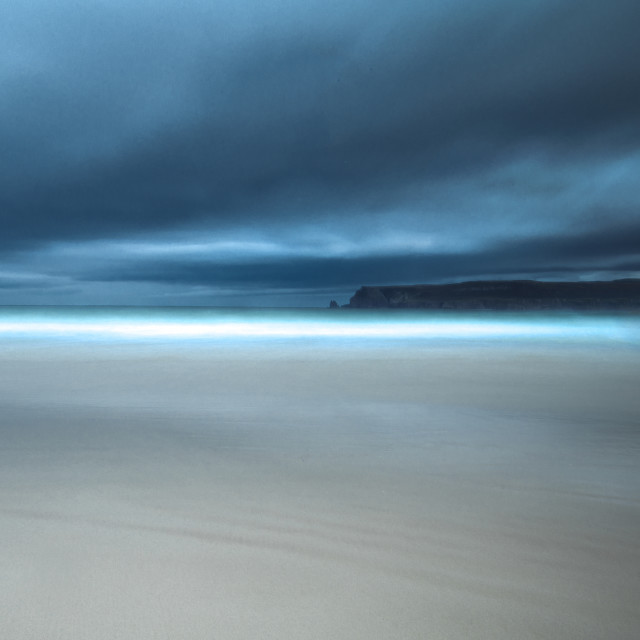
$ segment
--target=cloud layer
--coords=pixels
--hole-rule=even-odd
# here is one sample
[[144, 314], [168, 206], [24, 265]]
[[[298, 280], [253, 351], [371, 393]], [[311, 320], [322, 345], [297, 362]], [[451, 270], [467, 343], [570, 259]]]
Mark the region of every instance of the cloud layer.
[[627, 275], [637, 272], [640, 194], [640, 48], [637, 37], [640, 7], [635, 0], [510, 2], [374, 2], [275, 2], [82, 2], [42, 0], [9, 5], [0, 28], [0, 223], [1, 284], [29, 300], [28, 283], [41, 282], [38, 298], [60, 294], [51, 277], [76, 301], [87, 299], [88, 283], [121, 282], [134, 299], [141, 290], [187, 294], [191, 285], [206, 302], [206, 291], [270, 289], [277, 303], [296, 291], [338, 291], [370, 281], [427, 281], [489, 276], [580, 277]]

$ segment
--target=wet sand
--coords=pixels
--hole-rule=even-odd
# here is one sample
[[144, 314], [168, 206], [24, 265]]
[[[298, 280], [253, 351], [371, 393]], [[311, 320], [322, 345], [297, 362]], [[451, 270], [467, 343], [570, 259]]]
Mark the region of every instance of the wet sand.
[[453, 344], [367, 348], [294, 345], [232, 348], [196, 345], [172, 349], [149, 346], [63, 345], [17, 346], [3, 350], [0, 367], [0, 636], [13, 639], [320, 638], [355, 639], [526, 638], [637, 638], [640, 631], [640, 351], [621, 346]]

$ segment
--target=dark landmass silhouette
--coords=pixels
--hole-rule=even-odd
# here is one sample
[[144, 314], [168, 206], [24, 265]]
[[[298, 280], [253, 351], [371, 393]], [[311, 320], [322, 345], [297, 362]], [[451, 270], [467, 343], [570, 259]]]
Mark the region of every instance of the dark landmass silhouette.
[[437, 285], [412, 285], [362, 286], [344, 307], [349, 308], [449, 309], [458, 310], [640, 310], [640, 279], [621, 279], [612, 281], [544, 282], [531, 280], [475, 281]]

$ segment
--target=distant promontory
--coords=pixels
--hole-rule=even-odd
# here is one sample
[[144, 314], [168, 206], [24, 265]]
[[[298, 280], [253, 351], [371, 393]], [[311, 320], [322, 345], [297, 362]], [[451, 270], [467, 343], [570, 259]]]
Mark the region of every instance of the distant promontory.
[[640, 310], [640, 279], [621, 279], [611, 281], [545, 282], [531, 280], [475, 281], [436, 285], [412, 285], [362, 286], [351, 299], [346, 308], [432, 309], [477, 310], [621, 310], [631, 309]]

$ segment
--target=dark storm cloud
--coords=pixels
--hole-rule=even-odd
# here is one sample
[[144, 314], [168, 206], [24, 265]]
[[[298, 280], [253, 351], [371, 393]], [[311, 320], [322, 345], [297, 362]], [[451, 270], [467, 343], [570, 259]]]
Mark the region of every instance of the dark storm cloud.
[[[613, 3], [574, 1], [539, 3], [449, 3], [426, 10], [421, 3], [404, 3], [392, 11], [374, 2], [345, 17], [342, 31], [302, 28], [292, 20], [270, 34], [267, 30], [216, 45], [225, 23], [215, 24], [215, 14], [204, 14], [205, 25], [196, 24], [195, 4], [175, 29], [158, 17], [146, 33], [137, 14], [88, 10], [65, 26], [61, 19], [72, 11], [54, 13], [48, 45], [57, 55], [59, 71], [26, 74], [5, 83], [2, 103], [3, 175], [21, 177], [2, 184], [3, 246], [8, 247], [55, 238], [86, 237], [171, 225], [194, 219], [268, 221], [279, 216], [322, 215], [342, 206], [386, 207], [399, 198], [410, 199], [414, 187], [450, 174], [462, 176], [490, 163], [503, 162], [534, 145], [555, 154], [609, 154], [638, 144], [640, 92], [640, 56], [637, 41], [640, 7], [636, 1], [619, 0]], [[166, 51], [161, 38], [178, 47], [175, 61]], [[199, 37], [192, 48], [180, 43], [193, 31]], [[429, 202], [412, 202], [428, 213]]]
[[[640, 125], [640, 4], [635, 0], [584, 0], [416, 2], [291, 3], [146, 1], [102, 3], [36, 0], [7, 6], [0, 30], [0, 251], [10, 258], [65, 242], [104, 241], [191, 230], [193, 237], [287, 233], [291, 250], [267, 260], [249, 254], [225, 265], [223, 261], [139, 260], [140, 272], [133, 274], [115, 260], [110, 274], [87, 263], [85, 273], [68, 271], [74, 277], [169, 283], [220, 283], [278, 287], [324, 287], [390, 281], [414, 282], [489, 274], [571, 272], [635, 264], [627, 235], [615, 230], [637, 220]], [[446, 236], [448, 247], [421, 253], [410, 248], [367, 251], [324, 258], [296, 253], [296, 229], [311, 226], [356, 240], [375, 225], [382, 235], [398, 231]], [[63, 275], [68, 263], [62, 255], [45, 269]], [[600, 236], [591, 233], [597, 219], [605, 219]]]
[[481, 278], [500, 276], [506, 273], [540, 276], [595, 270], [603, 273], [637, 267], [640, 262], [640, 222], [619, 228], [598, 229], [573, 235], [529, 238], [525, 240], [497, 243], [480, 250], [461, 253], [405, 254], [351, 258], [291, 257], [287, 259], [273, 259], [234, 264], [187, 260], [149, 260], [84, 274], [89, 281], [151, 282], [156, 283], [194, 285], [207, 287], [244, 286], [248, 285], [273, 289], [284, 288], [333, 287], [337, 290], [349, 290], [364, 284], [377, 285]]

